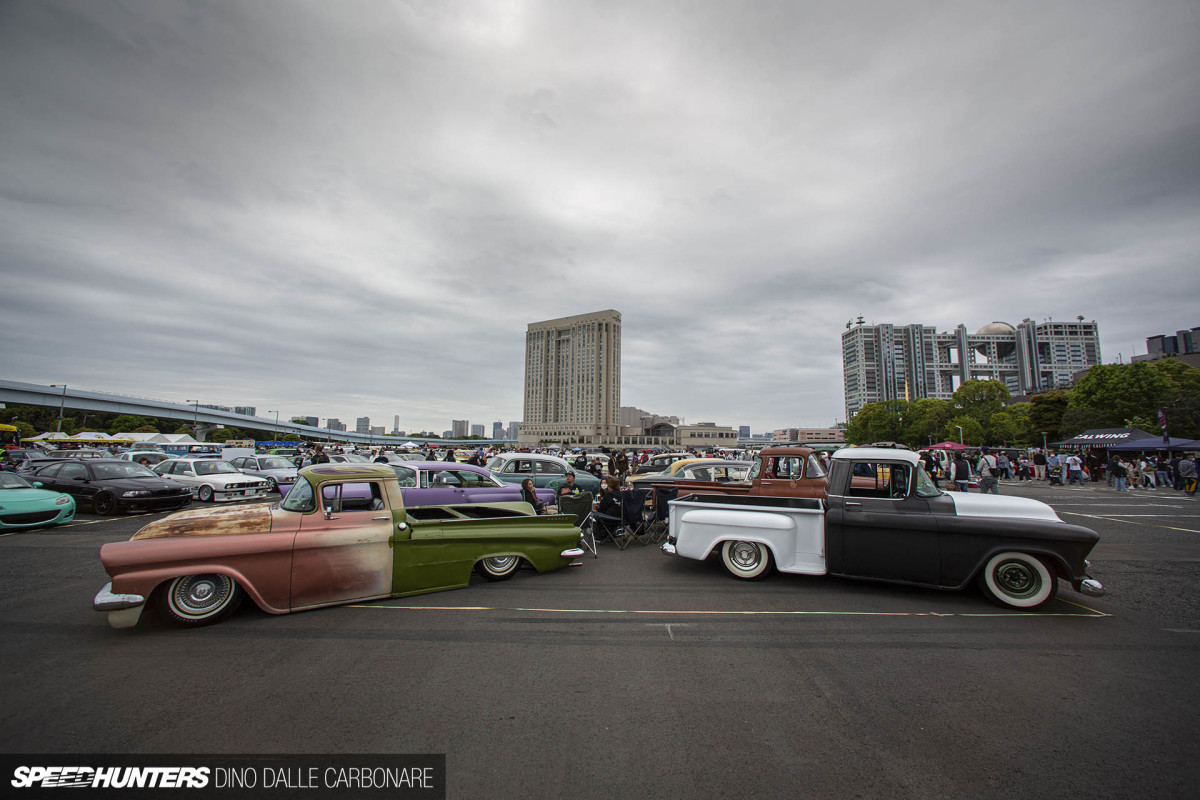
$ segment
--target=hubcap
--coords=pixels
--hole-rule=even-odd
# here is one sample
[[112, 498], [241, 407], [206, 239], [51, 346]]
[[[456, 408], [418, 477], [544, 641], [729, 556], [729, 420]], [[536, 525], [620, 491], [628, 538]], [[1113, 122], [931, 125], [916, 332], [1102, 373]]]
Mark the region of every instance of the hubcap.
[[174, 604], [180, 613], [191, 615], [201, 615], [210, 611], [222, 604], [230, 592], [231, 584], [230, 579], [224, 576], [210, 575], [206, 576], [193, 576], [179, 580], [173, 593]]
[[1041, 589], [1041, 576], [1025, 562], [1007, 561], [997, 566], [993, 574], [997, 585], [1008, 594], [1017, 598], [1033, 596]]
[[494, 572], [504, 572], [511, 568], [516, 558], [515, 556], [502, 556], [489, 558], [485, 560], [488, 567]]
[[761, 560], [759, 548], [755, 544], [747, 542], [737, 542], [732, 546], [730, 555], [731, 559], [736, 566], [741, 569], [746, 570], [752, 569], [758, 566]]

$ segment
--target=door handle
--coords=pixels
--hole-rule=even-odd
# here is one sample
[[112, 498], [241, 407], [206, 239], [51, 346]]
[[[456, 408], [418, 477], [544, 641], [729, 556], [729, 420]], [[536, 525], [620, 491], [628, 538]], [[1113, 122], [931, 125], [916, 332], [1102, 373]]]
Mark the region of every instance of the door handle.
[[861, 507], [862, 503], [860, 502], [848, 501], [843, 504], [847, 507]]
[[389, 520], [392, 518], [389, 516], [378, 516], [373, 518], [371, 518], [375, 521]]

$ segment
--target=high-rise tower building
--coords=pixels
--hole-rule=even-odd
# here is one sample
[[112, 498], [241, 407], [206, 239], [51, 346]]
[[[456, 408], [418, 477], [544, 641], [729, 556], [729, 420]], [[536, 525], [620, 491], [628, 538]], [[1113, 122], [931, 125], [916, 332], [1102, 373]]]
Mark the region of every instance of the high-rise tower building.
[[527, 327], [525, 358], [524, 415], [518, 440], [523, 444], [535, 444], [542, 441], [585, 443], [598, 443], [619, 433], [621, 341], [621, 314], [612, 309], [598, 312], [533, 323]]
[[842, 339], [846, 414], [848, 420], [866, 403], [897, 399], [935, 398], [948, 400], [961, 383], [973, 379], [1001, 380], [1015, 396], [1058, 388], [1070, 388], [1072, 374], [1100, 363], [1101, 357], [1097, 323], [1082, 321], [1036, 323], [1027, 318], [1015, 327], [1005, 322], [992, 322], [970, 335], [962, 323], [952, 332], [939, 333], [934, 327], [921, 324], [898, 325], [890, 324], [864, 325], [861, 316], [856, 324], [848, 323]]

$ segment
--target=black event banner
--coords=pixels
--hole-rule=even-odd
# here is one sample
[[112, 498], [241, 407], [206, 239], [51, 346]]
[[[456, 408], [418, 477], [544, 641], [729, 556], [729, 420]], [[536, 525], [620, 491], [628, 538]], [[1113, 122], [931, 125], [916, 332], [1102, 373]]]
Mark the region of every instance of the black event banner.
[[194, 798], [201, 800], [212, 798], [318, 798], [443, 799], [446, 794], [446, 755], [161, 755], [33, 755], [0, 755], [0, 795], [18, 800], [25, 798]]

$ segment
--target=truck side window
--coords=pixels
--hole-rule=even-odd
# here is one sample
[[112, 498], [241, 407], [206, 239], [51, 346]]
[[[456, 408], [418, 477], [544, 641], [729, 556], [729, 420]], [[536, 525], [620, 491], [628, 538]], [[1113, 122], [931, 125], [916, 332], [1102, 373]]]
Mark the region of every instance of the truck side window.
[[887, 465], [868, 462], [855, 462], [852, 466], [852, 472], [850, 486], [847, 492], [848, 496], [875, 498], [890, 498], [890, 471]]

